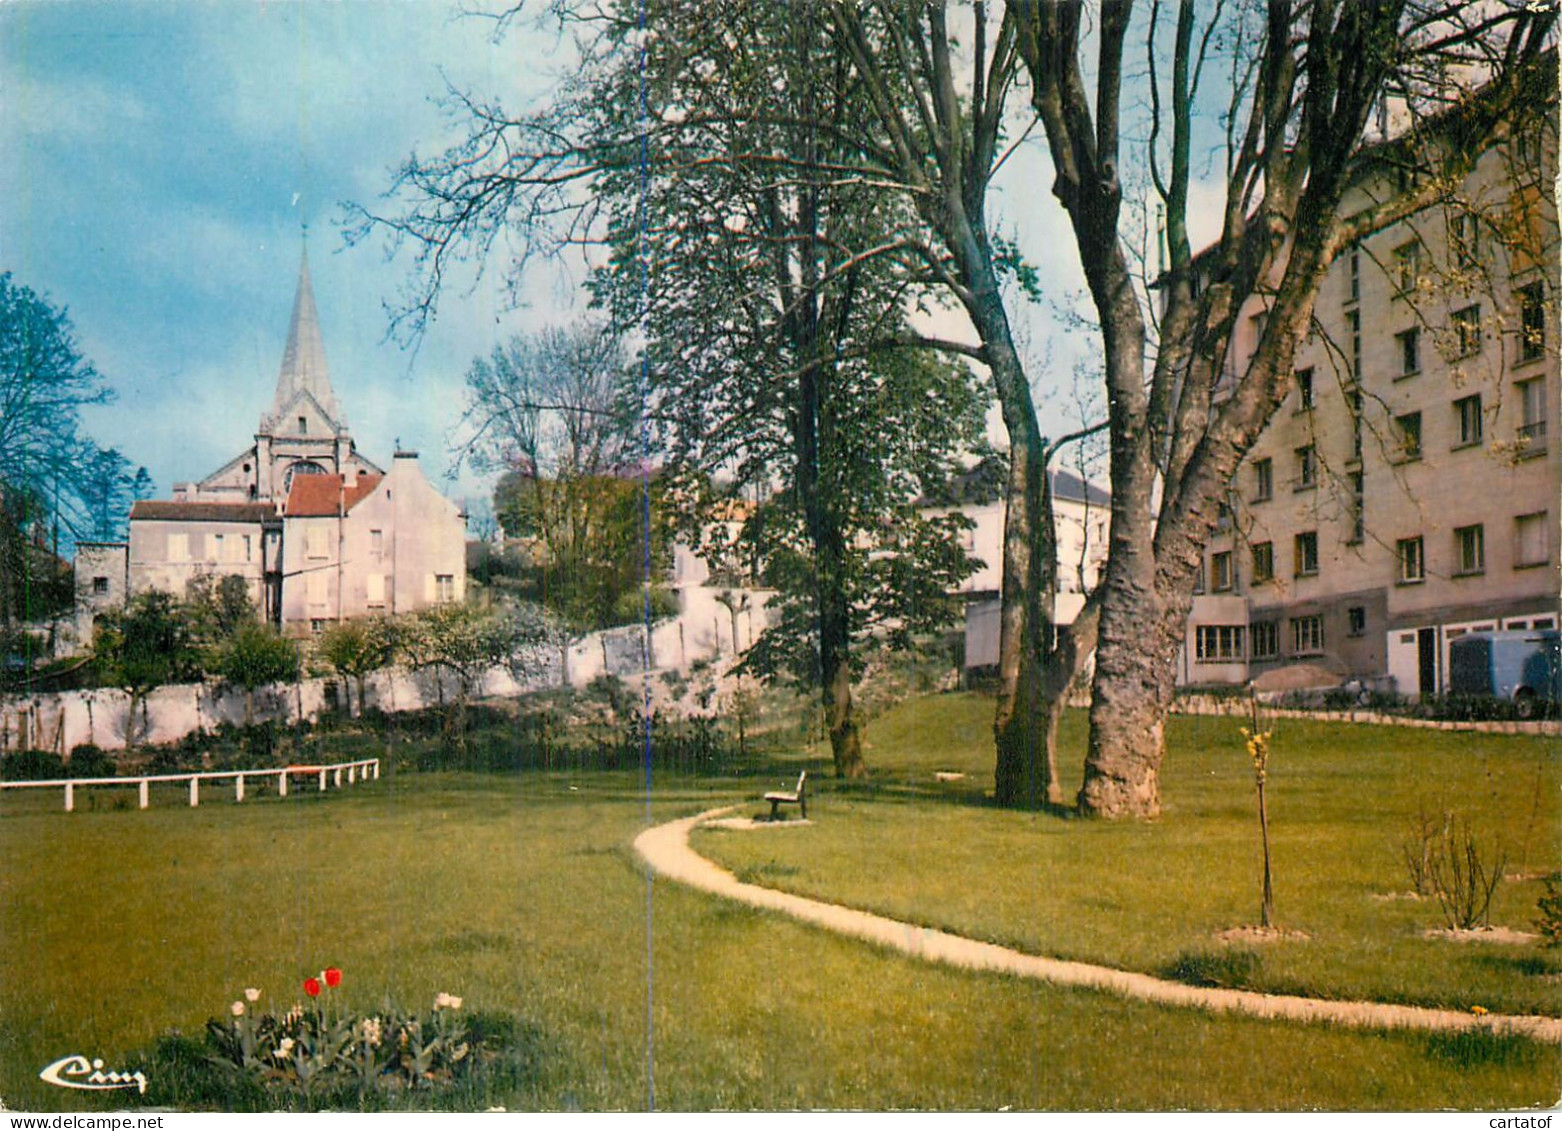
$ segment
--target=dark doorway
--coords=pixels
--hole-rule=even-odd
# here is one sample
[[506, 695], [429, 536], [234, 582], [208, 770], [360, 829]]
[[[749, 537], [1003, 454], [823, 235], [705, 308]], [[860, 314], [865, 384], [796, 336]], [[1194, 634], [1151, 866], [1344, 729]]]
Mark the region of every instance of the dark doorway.
[[1418, 630], [1419, 695], [1429, 696], [1437, 694], [1437, 630], [1433, 628], [1423, 628]]

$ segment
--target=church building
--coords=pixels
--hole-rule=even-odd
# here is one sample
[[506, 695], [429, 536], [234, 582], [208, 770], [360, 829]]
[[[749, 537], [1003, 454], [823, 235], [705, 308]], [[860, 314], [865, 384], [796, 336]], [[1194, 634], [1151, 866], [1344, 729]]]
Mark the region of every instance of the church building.
[[152, 588], [181, 596], [196, 576], [242, 576], [264, 619], [295, 636], [319, 631], [332, 622], [367, 615], [405, 613], [431, 604], [462, 601], [465, 588], [465, 516], [423, 477], [415, 451], [395, 451], [388, 471], [358, 452], [330, 382], [306, 256], [302, 264], [287, 342], [271, 406], [260, 418], [253, 445], [199, 481], [175, 485], [172, 500], [138, 501], [131, 509], [127, 543], [81, 543], [77, 552], [78, 634], [86, 642], [96, 612]]

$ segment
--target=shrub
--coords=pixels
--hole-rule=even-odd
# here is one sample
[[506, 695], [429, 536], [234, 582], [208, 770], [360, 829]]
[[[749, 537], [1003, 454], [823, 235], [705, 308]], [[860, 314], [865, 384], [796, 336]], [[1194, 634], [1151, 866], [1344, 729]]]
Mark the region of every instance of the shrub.
[[1483, 844], [1469, 820], [1451, 812], [1444, 812], [1440, 818], [1429, 818], [1423, 813], [1402, 847], [1402, 855], [1417, 892], [1435, 894], [1448, 927], [1457, 930], [1468, 930], [1489, 924], [1490, 907], [1496, 889], [1502, 878], [1504, 859], [1500, 843], [1494, 848]]
[[64, 768], [65, 775], [71, 778], [94, 778], [115, 776], [117, 772], [117, 762], [112, 756], [94, 744], [80, 744], [72, 749], [69, 759]]
[[1551, 947], [1562, 946], [1562, 872], [1549, 874], [1544, 880], [1545, 891], [1538, 899], [1536, 925], [1544, 940], [1544, 945]]
[[54, 752], [37, 750], [22, 750], [5, 755], [0, 762], [0, 774], [6, 781], [52, 780], [62, 778], [64, 774], [62, 759]]

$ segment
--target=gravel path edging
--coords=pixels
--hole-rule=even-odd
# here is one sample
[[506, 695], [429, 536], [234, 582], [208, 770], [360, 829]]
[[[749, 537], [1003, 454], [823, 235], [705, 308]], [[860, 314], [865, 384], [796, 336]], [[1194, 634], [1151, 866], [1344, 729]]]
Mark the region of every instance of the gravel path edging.
[[1545, 1043], [1562, 1043], [1562, 1018], [1533, 1015], [1481, 1014], [1377, 1002], [1339, 1001], [1186, 985], [1130, 971], [1033, 955], [938, 930], [739, 881], [734, 875], [693, 851], [687, 840], [694, 827], [737, 808], [731, 805], [649, 828], [634, 840], [634, 850], [654, 874], [666, 879], [758, 908], [776, 911], [807, 923], [932, 962], [1035, 979], [1063, 986], [1090, 988], [1140, 1000], [1219, 1013], [1235, 1013], [1268, 1019], [1337, 1024], [1357, 1028], [1410, 1029], [1435, 1031], [1480, 1030], [1520, 1035]]

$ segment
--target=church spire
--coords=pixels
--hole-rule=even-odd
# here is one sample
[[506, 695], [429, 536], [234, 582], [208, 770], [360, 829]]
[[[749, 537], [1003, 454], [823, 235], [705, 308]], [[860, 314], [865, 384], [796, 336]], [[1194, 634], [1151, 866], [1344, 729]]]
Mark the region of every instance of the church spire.
[[272, 411], [273, 420], [282, 418], [299, 392], [308, 392], [338, 427], [344, 427], [345, 423], [331, 387], [316, 307], [312, 291], [306, 245], [303, 252], [289, 334], [280, 369]]

